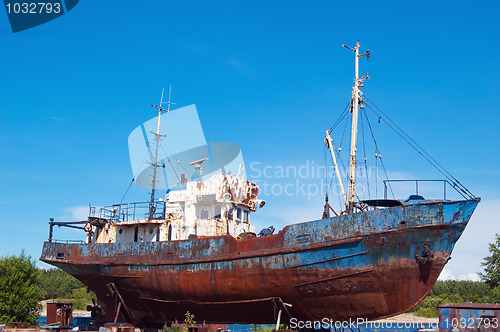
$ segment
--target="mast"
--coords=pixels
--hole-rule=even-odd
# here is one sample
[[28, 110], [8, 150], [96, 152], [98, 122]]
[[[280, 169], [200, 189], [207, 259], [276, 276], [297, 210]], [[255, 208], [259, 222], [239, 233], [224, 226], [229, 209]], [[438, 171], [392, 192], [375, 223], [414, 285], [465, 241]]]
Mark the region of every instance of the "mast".
[[149, 215], [148, 219], [152, 221], [154, 214], [155, 210], [155, 206], [154, 202], [155, 198], [155, 187], [156, 181], [157, 167], [162, 165], [158, 165], [157, 161], [158, 157], [158, 147], [161, 137], [166, 137], [166, 134], [160, 135], [161, 112], [164, 111], [170, 114], [171, 96], [171, 86], [170, 84], [168, 105], [167, 109], [162, 108], [162, 104], [167, 103], [163, 101], [164, 89], [162, 89], [161, 99], [159, 105], [155, 104], [155, 105], [152, 104], [150, 105], [158, 109], [158, 117], [157, 128], [156, 133], [151, 130], [150, 131], [155, 137], [155, 154], [154, 163], [149, 163], [153, 166], [152, 187], [151, 196], [149, 206]]
[[370, 76], [366, 75], [359, 79], [359, 57], [367, 56], [368, 60], [370, 55], [369, 50], [364, 54], [359, 54], [360, 44], [358, 40], [354, 49], [343, 44], [342, 46], [351, 50], [355, 53], [355, 74], [354, 85], [352, 91], [352, 98], [351, 100], [352, 106], [351, 110], [352, 114], [351, 139], [350, 160], [349, 190], [348, 205], [348, 213], [353, 213], [354, 207], [355, 185], [356, 158], [356, 154], [358, 117], [358, 107], [361, 100], [360, 92], [359, 88], [363, 86], [363, 81]]

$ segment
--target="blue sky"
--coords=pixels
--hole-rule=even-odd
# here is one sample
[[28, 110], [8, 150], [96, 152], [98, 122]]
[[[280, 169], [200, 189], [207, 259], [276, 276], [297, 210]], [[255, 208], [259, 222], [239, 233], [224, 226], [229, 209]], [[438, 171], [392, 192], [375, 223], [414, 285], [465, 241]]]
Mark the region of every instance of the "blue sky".
[[[48, 233], [48, 219], [65, 220], [81, 217], [90, 203], [100, 206], [119, 202], [132, 178], [127, 142], [128, 134], [140, 124], [155, 116], [155, 110], [148, 105], [158, 102], [162, 88], [173, 84], [173, 99], [179, 107], [196, 104], [207, 141], [234, 142], [242, 148], [249, 178], [272, 185], [292, 183], [296, 186], [320, 183], [322, 177], [310, 175], [299, 184], [293, 177], [256, 177], [265, 166], [274, 171], [283, 166], [314, 168], [325, 161], [324, 133], [335, 121], [350, 98], [353, 74], [353, 56], [342, 44], [353, 46], [360, 39], [362, 50], [371, 49], [371, 61], [361, 60], [361, 72], [371, 73], [363, 91], [368, 97], [475, 194], [483, 199], [455, 251], [446, 272], [455, 277], [471, 277], [480, 270], [480, 262], [487, 253], [487, 244], [500, 229], [496, 208], [500, 206], [499, 102], [498, 71], [499, 46], [497, 13], [500, 6], [497, 1], [385, 2], [283, 1], [162, 1], [110, 2], [82, 0], [72, 11], [49, 23], [15, 34], [11, 33], [5, 10], [0, 10], [1, 63], [0, 98], [0, 218], [1, 228], [0, 255], [19, 253], [23, 249], [37, 259]], [[272, 224], [277, 227], [322, 216], [323, 195], [298, 191], [293, 195], [263, 195], [269, 204], [254, 215], [253, 221], [259, 229]], [[413, 151], [376, 125], [375, 131], [382, 133], [378, 141], [389, 174], [397, 177], [420, 178], [442, 178]], [[148, 192], [134, 186], [127, 195], [126, 201], [147, 200]]]

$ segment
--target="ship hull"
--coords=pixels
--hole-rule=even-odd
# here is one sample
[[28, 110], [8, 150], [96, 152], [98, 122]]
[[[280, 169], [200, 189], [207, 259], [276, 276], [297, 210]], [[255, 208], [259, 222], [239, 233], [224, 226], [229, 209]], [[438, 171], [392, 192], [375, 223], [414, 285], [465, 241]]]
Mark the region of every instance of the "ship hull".
[[[372, 319], [391, 316], [408, 310], [420, 302], [430, 291], [450, 256], [454, 246], [465, 228], [480, 199], [464, 201], [430, 201], [291, 225], [274, 235], [245, 240], [237, 240], [230, 235], [181, 241], [137, 243], [83, 244], [44, 243], [41, 260], [61, 268], [80, 280], [95, 292], [102, 307], [102, 320], [111, 321], [116, 313], [114, 300], [108, 293], [107, 284], [114, 283], [136, 324], [144, 326], [158, 326], [168, 321], [182, 320], [186, 311], [193, 313], [197, 321], [220, 323], [264, 323], [275, 322], [280, 301], [291, 304], [290, 315], [300, 320], [320, 320], [347, 321], [351, 319]], [[291, 318], [284, 315], [282, 320]]]

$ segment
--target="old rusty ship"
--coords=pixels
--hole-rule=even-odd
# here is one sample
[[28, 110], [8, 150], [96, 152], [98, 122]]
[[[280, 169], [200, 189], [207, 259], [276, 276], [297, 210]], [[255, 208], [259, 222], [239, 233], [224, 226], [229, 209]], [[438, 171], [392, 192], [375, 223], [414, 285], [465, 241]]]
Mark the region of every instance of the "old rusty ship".
[[[450, 184], [464, 196], [464, 200], [426, 199], [416, 194], [405, 200], [385, 199], [362, 201], [356, 199], [355, 189], [357, 117], [358, 108], [363, 101], [360, 89], [366, 77], [358, 77], [358, 59], [370, 53], [359, 54], [359, 41], [352, 50], [355, 54], [355, 77], [351, 103], [352, 122], [349, 183], [348, 194], [341, 188], [346, 209], [330, 216], [331, 207], [326, 203], [323, 219], [288, 225], [275, 234], [272, 229], [256, 234], [249, 215], [265, 203], [258, 199], [259, 186], [239, 176], [219, 172], [204, 180], [201, 176], [184, 182], [159, 200], [155, 200], [154, 175], [152, 182], [151, 200], [147, 203], [119, 204], [98, 210], [92, 209], [88, 220], [73, 222], [51, 222], [49, 240], [44, 243], [41, 260], [60, 268], [76, 277], [97, 295], [98, 304], [92, 307], [94, 317], [100, 321], [127, 322], [146, 327], [155, 327], [177, 319], [182, 320], [186, 311], [193, 313], [197, 321], [231, 323], [262, 323], [288, 319], [319, 320], [326, 318], [338, 320], [383, 318], [405, 312], [420, 302], [430, 291], [448, 260], [480, 199], [473, 196], [456, 181]], [[52, 233], [53, 226], [67, 226], [87, 231], [85, 243], [70, 243], [53, 240]], [[325, 140], [330, 151], [340, 180], [332, 139], [328, 130]], [[191, 163], [197, 171], [201, 171], [202, 159]], [[171, 109], [164, 110], [159, 104], [159, 115]], [[158, 117], [157, 143], [160, 138]], [[152, 166], [156, 175], [156, 159]]]

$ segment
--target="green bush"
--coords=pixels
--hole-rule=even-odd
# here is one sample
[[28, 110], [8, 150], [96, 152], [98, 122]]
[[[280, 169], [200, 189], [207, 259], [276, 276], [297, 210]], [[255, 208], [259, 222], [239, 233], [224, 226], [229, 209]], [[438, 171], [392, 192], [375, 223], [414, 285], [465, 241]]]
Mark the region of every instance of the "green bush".
[[39, 303], [43, 297], [43, 292], [38, 282], [39, 272], [30, 256], [26, 256], [24, 251], [18, 256], [13, 255], [0, 258], [0, 324], [11, 322], [24, 322], [32, 325], [38, 316]]
[[86, 287], [83, 287], [75, 289], [72, 292], [72, 298], [74, 302], [74, 308], [78, 310], [86, 310], [87, 305], [91, 305], [92, 303], [92, 298], [96, 298], [95, 294], [92, 292], [87, 292], [87, 288]]
[[438, 312], [436, 308], [426, 307], [420, 307], [415, 313], [416, 316], [423, 317], [431, 318], [438, 317]]

